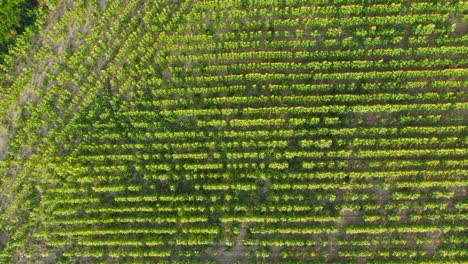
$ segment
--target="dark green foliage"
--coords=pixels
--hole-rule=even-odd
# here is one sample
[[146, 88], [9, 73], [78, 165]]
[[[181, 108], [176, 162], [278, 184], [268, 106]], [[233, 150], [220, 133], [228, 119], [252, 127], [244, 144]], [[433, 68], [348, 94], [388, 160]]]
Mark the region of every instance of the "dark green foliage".
[[35, 9], [38, 5], [38, 0], [2, 0], [0, 3], [0, 57], [8, 50], [8, 46], [14, 42], [15, 37], [19, 34], [21, 34], [25, 27], [33, 23], [36, 16]]

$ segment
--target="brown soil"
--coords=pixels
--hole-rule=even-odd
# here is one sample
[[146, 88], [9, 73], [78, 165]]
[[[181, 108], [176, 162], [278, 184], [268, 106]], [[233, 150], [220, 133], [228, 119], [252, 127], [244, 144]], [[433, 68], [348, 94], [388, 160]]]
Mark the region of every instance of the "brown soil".
[[236, 239], [235, 244], [232, 249], [228, 250], [227, 251], [225, 247], [219, 249], [216, 261], [219, 263], [235, 263], [236, 261], [244, 256], [245, 249], [243, 245], [243, 241], [245, 238], [247, 234], [248, 224], [245, 222], [243, 222], [240, 227], [240, 231]]

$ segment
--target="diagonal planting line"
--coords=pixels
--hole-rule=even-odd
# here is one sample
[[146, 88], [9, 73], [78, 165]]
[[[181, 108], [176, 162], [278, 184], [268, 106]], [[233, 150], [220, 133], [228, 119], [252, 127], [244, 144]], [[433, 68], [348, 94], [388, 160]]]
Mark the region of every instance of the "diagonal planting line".
[[[48, 140], [45, 142], [52, 144], [57, 142], [64, 142], [60, 140], [65, 140], [67, 136], [72, 133], [75, 127], [75, 122], [79, 123], [80, 119], [77, 115], [70, 117], [72, 121], [67, 124], [65, 124], [64, 128], [61, 133], [56, 134], [50, 133], [49, 136], [53, 138]], [[30, 160], [29, 159], [30, 164], [41, 159], [46, 156], [51, 158], [48, 160], [53, 160], [54, 152], [47, 148], [43, 148], [44, 151], [41, 151], [33, 155]], [[92, 107], [93, 100], [93, 96], [89, 96], [85, 99], [81, 99], [80, 102], [77, 107], [83, 109]], [[109, 78], [114, 71], [106, 71], [112, 68], [110, 67], [102, 71], [103, 80]], [[48, 167], [47, 162], [43, 162], [43, 170], [39, 169], [34, 171], [45, 171]], [[103, 88], [102, 81], [99, 86], [102, 90]], [[83, 111], [81, 112], [78, 111], [78, 115], [80, 114], [83, 115]], [[96, 115], [99, 114], [95, 111], [92, 112]], [[22, 188], [24, 190], [28, 187], [26, 186]], [[31, 184], [34, 184], [34, 181], [30, 181]], [[34, 178], [31, 174], [30, 179]], [[96, 94], [91, 94], [97, 96], [97, 92]], [[27, 172], [26, 170], [22, 172]], [[47, 182], [47, 180], [44, 181]]]
[[[86, 88], [90, 89], [93, 87], [88, 83], [88, 87], [84, 87], [79, 93], [79, 95], [74, 98], [72, 104], [75, 107], [70, 107], [67, 112], [63, 113], [62, 117], [58, 117], [50, 121], [54, 122], [55, 127], [49, 131], [46, 137], [41, 138], [34, 132], [38, 130], [36, 126], [44, 124], [39, 115], [33, 116], [26, 124], [23, 135], [19, 134], [14, 143], [18, 145], [26, 143], [30, 145], [34, 145], [38, 151], [36, 156], [44, 158], [44, 152], [49, 155], [54, 154], [51, 150], [51, 146], [46, 147], [47, 145], [54, 144], [57, 140], [57, 136], [63, 135], [64, 130], [60, 129], [67, 120], [67, 114], [70, 115], [70, 119], [76, 118], [73, 116], [82, 105], [83, 100], [88, 100], [88, 102], [94, 101], [94, 97], [86, 96], [87, 90]], [[32, 169], [37, 170], [37, 168], [31, 168], [29, 164], [33, 166], [38, 163], [32, 160], [31, 158], [29, 162], [20, 157], [15, 157], [16, 160], [12, 160], [12, 164], [3, 168], [6, 169], [10, 167], [11, 173], [15, 173], [17, 176], [9, 181], [6, 174], [2, 176], [2, 184], [3, 194], [7, 196], [13, 196], [17, 195], [19, 189], [23, 183], [25, 177], [30, 173]], [[24, 139], [24, 141], [20, 141], [21, 135]], [[24, 172], [24, 167], [29, 168]], [[92, 75], [89, 79], [95, 79]], [[7, 204], [5, 207], [9, 207]], [[0, 226], [2, 226], [1, 221]]]
[[[28, 197], [29, 193], [28, 190], [32, 190], [32, 186], [37, 185], [36, 181], [43, 179], [34, 177], [34, 174], [40, 172], [46, 172], [48, 168], [48, 164], [58, 152], [52, 148], [59, 142], [64, 142], [67, 137], [67, 133], [76, 129], [76, 123], [86, 116], [87, 111], [82, 111], [91, 106], [100, 90], [94, 88], [94, 92], [86, 96], [86, 88], [90, 89], [94, 87], [90, 83], [88, 87], [84, 87], [80, 92], [80, 96], [74, 97], [74, 108], [68, 110], [70, 122], [66, 123], [67, 113], [64, 113], [65, 118], [57, 120], [55, 130], [50, 132], [39, 145], [37, 153], [33, 154], [24, 164], [23, 168], [20, 173], [19, 177], [14, 179], [10, 184], [9, 192], [11, 196], [15, 196], [15, 200], [10, 203], [6, 213], [2, 215], [0, 226], [1, 227], [8, 223], [9, 233], [13, 233], [14, 228], [11, 226], [20, 221], [17, 217], [13, 218], [11, 216], [16, 215], [16, 208], [15, 204], [19, 205], [21, 200]], [[106, 74], [99, 75], [95, 73], [87, 80], [95, 80], [95, 76], [105, 78], [109, 78], [113, 72], [101, 72]], [[128, 48], [120, 51], [122, 53], [128, 53], [132, 49]], [[61, 126], [65, 129], [58, 130]], [[15, 190], [14, 194], [10, 190]], [[40, 166], [33, 166], [36, 164]], [[103, 89], [101, 84], [100, 88]], [[22, 182], [26, 179], [26, 182]]]
[[[44, 120], [42, 115], [43, 113], [39, 110], [32, 114], [31, 118], [24, 124], [23, 130], [18, 132], [14, 142], [12, 144], [19, 146], [20, 145], [26, 143], [39, 149], [41, 144], [47, 142], [48, 138], [51, 138], [51, 134], [46, 137], [40, 137], [36, 131], [40, 128], [38, 126], [48, 125], [51, 126], [58, 123], [63, 122], [67, 119], [64, 117], [68, 112], [63, 113], [61, 117], [58, 113], [50, 114], [55, 110], [47, 104], [54, 104], [55, 99], [54, 96], [60, 94], [60, 98], [62, 102], [68, 99], [61, 99], [71, 95], [61, 89], [60, 84], [58, 84], [48, 90], [48, 94], [43, 99], [43, 105], [34, 109], [42, 109], [48, 111], [47, 115], [48, 119]], [[19, 164], [25, 159], [22, 157], [10, 155], [10, 159], [5, 161], [3, 165], [4, 174], [2, 178], [3, 185], [3, 189], [6, 190], [11, 189], [7, 187], [17, 180], [15, 179], [8, 183], [8, 177], [6, 171], [8, 168], [13, 167], [13, 171], [8, 172], [12, 174], [19, 174], [22, 168], [17, 168], [17, 171], [14, 170], [15, 163]], [[67, 76], [72, 76], [70, 72], [63, 70], [55, 79], [61, 79], [69, 77]], [[75, 106], [79, 101], [79, 97], [85, 96], [87, 91], [83, 88], [75, 98]], [[77, 111], [70, 107], [69, 112], [73, 113]], [[24, 106], [20, 106], [20, 112]], [[92, 75], [89, 79], [95, 78]], [[55, 130], [61, 129], [56, 127]], [[76, 52], [80, 54], [80, 51]], [[75, 60], [72, 57], [71, 60]], [[66, 94], [63, 97], [62, 94]], [[50, 121], [50, 124], [46, 123]], [[76, 79], [71, 79], [72, 81]]]

